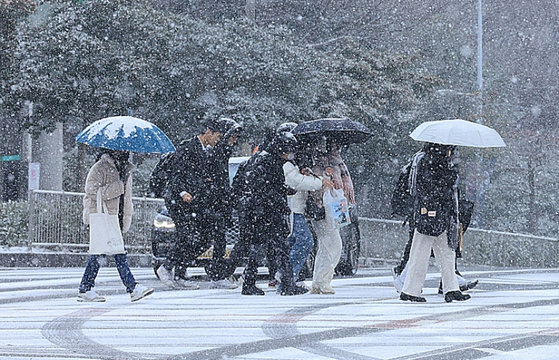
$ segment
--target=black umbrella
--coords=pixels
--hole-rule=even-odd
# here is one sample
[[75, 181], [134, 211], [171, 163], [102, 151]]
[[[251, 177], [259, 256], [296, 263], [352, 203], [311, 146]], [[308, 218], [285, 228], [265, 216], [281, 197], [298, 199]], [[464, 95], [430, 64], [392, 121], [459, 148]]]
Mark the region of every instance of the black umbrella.
[[307, 142], [311, 142], [322, 136], [333, 138], [341, 145], [345, 145], [353, 143], [359, 143], [364, 142], [372, 137], [372, 133], [367, 127], [360, 123], [346, 118], [324, 118], [305, 122], [297, 125], [292, 132], [300, 141]]

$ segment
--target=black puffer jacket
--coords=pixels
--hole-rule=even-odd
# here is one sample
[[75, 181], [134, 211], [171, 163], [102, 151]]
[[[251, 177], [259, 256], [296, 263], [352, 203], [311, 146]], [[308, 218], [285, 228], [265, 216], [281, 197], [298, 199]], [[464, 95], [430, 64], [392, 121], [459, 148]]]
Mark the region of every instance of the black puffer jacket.
[[458, 172], [452, 164], [451, 159], [443, 154], [434, 152], [428, 152], [420, 161], [417, 167], [416, 189], [415, 193], [414, 210], [416, 223], [418, 232], [425, 235], [438, 236], [444, 232], [451, 230], [454, 225], [458, 211], [456, 197], [456, 185], [458, 178]]
[[244, 208], [247, 214], [257, 217], [266, 218], [271, 222], [281, 221], [283, 217], [289, 210], [287, 202], [287, 191], [283, 169], [284, 159], [277, 154], [273, 154], [263, 150], [247, 163], [244, 174], [245, 184], [245, 192], [243, 202]]

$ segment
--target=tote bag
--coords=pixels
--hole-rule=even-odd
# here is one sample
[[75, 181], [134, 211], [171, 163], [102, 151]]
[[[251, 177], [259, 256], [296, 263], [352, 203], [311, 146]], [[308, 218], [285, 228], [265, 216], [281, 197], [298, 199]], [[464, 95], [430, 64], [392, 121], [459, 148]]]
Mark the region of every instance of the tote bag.
[[347, 225], [351, 224], [351, 219], [350, 219], [348, 202], [343, 193], [343, 189], [334, 189], [330, 191], [326, 191], [323, 196], [323, 201], [325, 209], [329, 216], [326, 216], [327, 219], [331, 219], [331, 224], [334, 229], [338, 229]]
[[125, 252], [123, 240], [118, 217], [117, 215], [110, 215], [104, 201], [102, 200], [101, 191], [99, 190], [97, 194], [97, 213], [90, 214], [90, 243], [89, 254], [124, 254]]

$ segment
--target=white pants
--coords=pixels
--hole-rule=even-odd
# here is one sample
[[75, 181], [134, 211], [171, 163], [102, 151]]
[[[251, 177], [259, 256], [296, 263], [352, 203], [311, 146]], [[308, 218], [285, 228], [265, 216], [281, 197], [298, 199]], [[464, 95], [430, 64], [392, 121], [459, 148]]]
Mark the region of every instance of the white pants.
[[312, 288], [327, 290], [331, 289], [331, 282], [334, 274], [334, 270], [338, 263], [342, 252], [342, 241], [338, 229], [333, 229], [327, 216], [327, 219], [313, 222], [318, 242], [318, 248], [315, 260], [314, 266]]
[[443, 286], [443, 294], [451, 291], [460, 290], [454, 269], [455, 253], [448, 245], [446, 232], [438, 236], [430, 236], [418, 233], [416, 229], [413, 239], [409, 257], [408, 268], [402, 292], [414, 296], [420, 296], [425, 280], [429, 264], [429, 259], [432, 248], [436, 260], [440, 267]]

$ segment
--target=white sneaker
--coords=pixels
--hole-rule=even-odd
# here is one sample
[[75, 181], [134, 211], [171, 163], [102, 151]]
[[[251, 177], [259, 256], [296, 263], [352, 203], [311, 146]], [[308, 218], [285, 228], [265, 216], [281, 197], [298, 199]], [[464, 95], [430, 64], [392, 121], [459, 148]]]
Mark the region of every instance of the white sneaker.
[[97, 295], [94, 288], [92, 288], [92, 289], [86, 292], [78, 292], [78, 296], [77, 301], [82, 302], [104, 302], [106, 301], [105, 297]]
[[175, 288], [174, 273], [174, 268], [172, 271], [168, 271], [163, 265], [159, 266], [159, 267], [156, 272], [158, 276], [162, 283], [168, 286], [168, 287]]
[[221, 279], [223, 280], [211, 281], [210, 284], [209, 288], [212, 289], [236, 289], [239, 285], [231, 282], [227, 279]]
[[139, 300], [152, 294], [153, 294], [154, 290], [153, 288], [148, 288], [142, 285], [138, 284], [137, 283], [132, 293], [130, 293], [130, 297], [132, 302], [134, 302]]
[[179, 279], [174, 281], [174, 288], [176, 289], [189, 290], [196, 290], [200, 288], [200, 286], [194, 282], [184, 279]]

